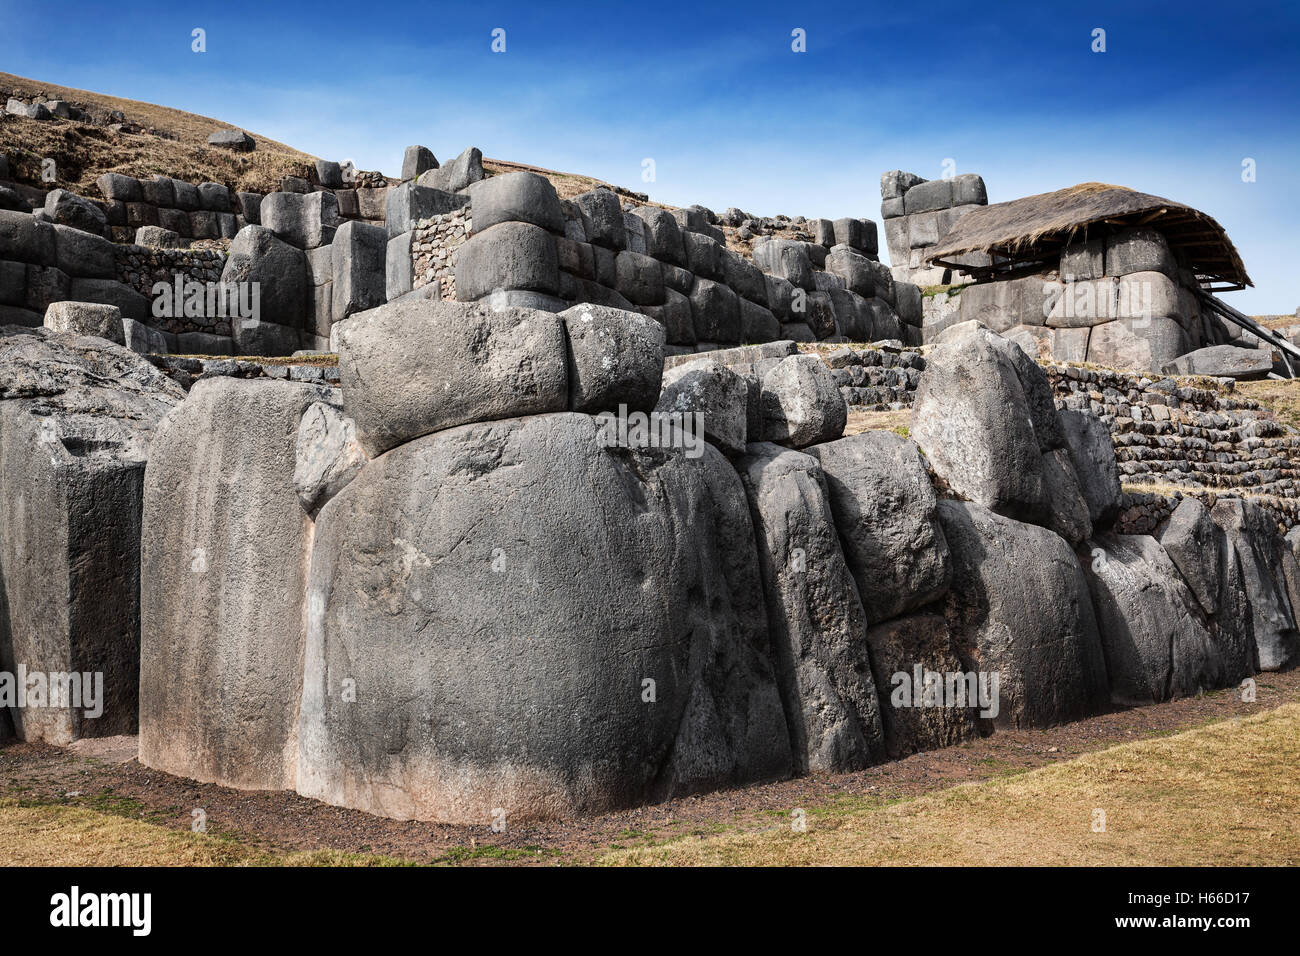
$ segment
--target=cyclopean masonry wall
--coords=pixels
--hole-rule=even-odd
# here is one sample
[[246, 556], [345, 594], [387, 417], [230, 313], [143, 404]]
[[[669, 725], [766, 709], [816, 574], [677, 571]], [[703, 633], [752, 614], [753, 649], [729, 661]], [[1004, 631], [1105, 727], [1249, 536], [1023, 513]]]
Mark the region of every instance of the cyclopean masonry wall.
[[248, 210], [239, 204], [245, 194], [233, 194], [225, 185], [209, 182], [196, 185], [161, 175], [146, 181], [115, 173], [106, 173], [95, 181], [104, 199], [103, 205], [114, 241], [131, 242], [140, 227], [155, 226], [170, 230], [184, 239], [232, 239], [249, 220]]
[[[926, 250], [937, 243], [960, 217], [974, 207], [987, 205], [987, 192], [982, 178], [974, 174], [964, 174], [936, 180], [926, 180], [916, 174], [894, 169], [881, 175], [882, 212], [894, 280], [910, 282], [922, 287], [962, 283], [970, 278], [965, 273], [942, 266], [932, 266], [925, 262]], [[975, 254], [965, 260], [968, 265], [981, 266], [990, 263], [987, 255]]]
[[919, 342], [920, 296], [915, 286], [897, 287], [887, 269], [877, 261], [875, 224], [867, 220], [818, 221], [821, 243], [755, 236], [752, 260], [718, 242], [723, 234], [698, 207], [673, 212], [649, 205], [624, 209], [618, 194], [603, 187], [562, 202], [547, 179], [528, 171], [470, 180], [457, 194], [407, 181], [390, 193], [386, 291], [390, 301], [438, 282], [437, 297], [471, 302], [487, 297], [502, 305], [518, 304], [556, 311], [582, 301], [648, 314], [664, 327], [670, 352], [683, 352], [784, 338], [871, 341], [885, 339]]
[[[141, 760], [151, 767], [232, 786], [283, 789], [386, 816], [481, 824], [500, 811], [515, 820], [561, 817], [797, 773], [850, 770], [1005, 727], [1048, 726], [1105, 709], [1229, 686], [1260, 669], [1289, 666], [1297, 654], [1291, 550], [1254, 502], [1182, 503], [1155, 536], [1122, 534], [1112, 524], [1126, 505], [1105, 424], [1089, 412], [1056, 409], [1048, 376], [1013, 343], [974, 325], [955, 329], [930, 352], [913, 411], [913, 441], [885, 431], [843, 437], [844, 401], [825, 362], [782, 342], [663, 361], [663, 327], [637, 314], [586, 303], [559, 312], [412, 299], [354, 315], [339, 326], [342, 395], [282, 382], [205, 379], [160, 427], [146, 478], [142, 570]], [[704, 446], [610, 447], [596, 412], [617, 407], [703, 417]], [[913, 707], [898, 694], [915, 666], [998, 676], [996, 707]], [[1190, 543], [1207, 535], [1224, 543], [1207, 563]], [[225, 549], [231, 539], [255, 548], [256, 560]], [[222, 507], [198, 507], [220, 488]]]
[[[1197, 282], [1156, 229], [1141, 228], [1067, 247], [1060, 255], [1059, 267], [1012, 279], [980, 282], [963, 287], [957, 297], [957, 309], [945, 322], [975, 320], [1021, 341], [1037, 357], [1159, 372], [1174, 359], [1207, 343], [1227, 342], [1223, 323], [1204, 309], [1193, 291]], [[937, 321], [926, 328], [940, 332], [944, 325]]]

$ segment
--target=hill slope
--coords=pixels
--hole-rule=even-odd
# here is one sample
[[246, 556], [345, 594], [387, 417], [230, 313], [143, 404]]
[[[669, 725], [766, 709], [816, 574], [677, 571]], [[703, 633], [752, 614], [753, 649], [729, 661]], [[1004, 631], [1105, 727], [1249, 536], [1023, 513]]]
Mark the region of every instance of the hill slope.
[[[29, 101], [37, 95], [47, 99], [63, 99], [82, 110], [121, 114], [126, 127], [118, 132], [105, 125], [58, 119], [39, 121], [5, 115], [0, 122], [0, 151], [9, 156], [15, 179], [36, 186], [63, 186], [84, 195], [99, 196], [93, 181], [104, 172], [117, 172], [147, 179], [157, 172], [194, 183], [205, 181], [221, 182], [236, 190], [267, 192], [277, 187], [284, 175], [305, 175], [315, 158], [250, 130], [258, 145], [252, 153], [240, 154], [207, 146], [207, 137], [217, 130], [231, 128], [229, 123], [184, 111], [56, 85], [0, 72], [0, 102], [12, 96]], [[41, 182], [42, 159], [54, 159], [58, 178], [55, 184]]]

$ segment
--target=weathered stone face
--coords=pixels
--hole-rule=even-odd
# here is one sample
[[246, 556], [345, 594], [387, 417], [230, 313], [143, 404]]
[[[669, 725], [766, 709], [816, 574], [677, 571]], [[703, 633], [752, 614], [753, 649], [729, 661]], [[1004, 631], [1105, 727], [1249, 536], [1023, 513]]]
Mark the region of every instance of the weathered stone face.
[[955, 568], [947, 618], [982, 670], [999, 674], [1000, 702], [995, 727], [1045, 726], [1069, 721], [1104, 710], [1109, 700], [1106, 668], [1088, 588], [1077, 559], [1063, 539], [1048, 530], [1003, 517], [973, 503], [944, 500], [939, 502], [939, 515]]
[[841, 549], [824, 476], [815, 458], [768, 443], [755, 443], [737, 463], [748, 497], [755, 526], [777, 677], [790, 730], [796, 772], [848, 772], [875, 762], [882, 755], [883, 741], [878, 702], [865, 639], [867, 619]]
[[761, 379], [762, 437], [766, 440], [788, 445], [798, 448], [833, 440], [842, 435], [847, 419], [847, 406], [824, 361], [813, 355], [795, 355], [779, 360]]
[[1003, 515], [1047, 526], [1075, 544], [1092, 532], [1087, 504], [1083, 497], [1045, 373], [1015, 345], [972, 321], [947, 328], [929, 358], [914, 404], [911, 432], [935, 471], [958, 494]]
[[[593, 418], [567, 413], [465, 426], [408, 443], [375, 460], [319, 514], [312, 556], [298, 788], [303, 795], [392, 817], [482, 824], [500, 807], [510, 820], [560, 817], [790, 773], [788, 732], [771, 668], [753, 534], [738, 476], [715, 451], [693, 461], [676, 454], [601, 449]], [[355, 681], [355, 701], [343, 700], [344, 681]]]
[[203, 781], [247, 789], [286, 789], [294, 786], [310, 520], [296, 491], [297, 443], [303, 416], [316, 402], [329, 398], [329, 388], [267, 379], [243, 380], [221, 377], [198, 381], [185, 402], [160, 426], [145, 484], [141, 547], [140, 760], [146, 766]]
[[356, 424], [361, 444], [372, 456], [431, 432], [471, 422], [566, 410], [569, 401], [565, 336], [559, 319], [553, 314], [527, 309], [491, 310], [487, 305], [418, 300], [404, 300], [358, 314], [337, 326], [344, 405]]
[[1280, 670], [1290, 665], [1300, 654], [1300, 638], [1294, 609], [1300, 601], [1300, 578], [1294, 557], [1284, 539], [1278, 534], [1272, 518], [1258, 504], [1240, 499], [1222, 499], [1215, 503], [1211, 513], [1213, 521], [1226, 534], [1225, 560], [1232, 569], [1234, 561], [1249, 605], [1258, 666], [1263, 671]]
[[22, 333], [0, 331], [0, 507], [0, 669], [13, 675], [20, 664], [30, 672], [99, 674], [102, 688], [99, 717], [87, 717], [88, 707], [28, 707], [12, 713], [19, 736], [61, 744], [80, 738], [135, 733], [139, 674], [139, 553], [142, 487], [146, 462], [159, 420], [185, 396], [180, 387], [134, 353], [103, 340], [36, 329]]
[[[952, 706], [946, 697], [949, 675], [976, 673], [977, 667], [962, 648], [942, 615], [922, 613], [895, 618], [873, 626], [866, 632], [872, 667], [878, 692], [888, 758], [897, 759], [912, 753], [950, 746], [979, 735], [979, 679], [977, 675], [974, 698], [970, 697], [968, 684], [962, 688], [969, 706]], [[924, 681], [926, 672], [942, 675], [944, 697], [926, 701]], [[921, 675], [921, 687], [918, 695], [916, 675], [919, 666]], [[985, 690], [992, 689], [986, 678]]]
[[951, 580], [951, 560], [936, 513], [937, 501], [928, 473], [916, 444], [891, 432], [871, 431], [807, 448], [808, 453], [816, 457], [825, 473], [835, 522], [870, 622], [875, 623], [942, 598]]
[[1099, 535], [1086, 545], [1092, 558], [1085, 567], [1106, 660], [1113, 702], [1126, 705], [1158, 702], [1224, 686], [1224, 663], [1193, 595], [1160, 544], [1150, 535]]

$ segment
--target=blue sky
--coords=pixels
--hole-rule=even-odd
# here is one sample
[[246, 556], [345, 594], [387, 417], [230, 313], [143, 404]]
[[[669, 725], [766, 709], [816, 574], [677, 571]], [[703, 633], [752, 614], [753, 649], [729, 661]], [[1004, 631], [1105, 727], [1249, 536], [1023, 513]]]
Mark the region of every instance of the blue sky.
[[[1300, 247], [1300, 3], [993, 3], [782, 4], [614, 3], [343, 4], [126, 4], [113, 7], [68, 0], [59, 4], [56, 29], [44, 4], [0, 0], [0, 71], [179, 108], [222, 119], [312, 153], [396, 174], [405, 145], [423, 142], [445, 161], [472, 144], [487, 155], [600, 177], [674, 204], [734, 205], [759, 215], [879, 216], [879, 173], [898, 167], [935, 179], [950, 158], [957, 172], [981, 173], [992, 203], [1090, 180], [1124, 184], [1196, 206], [1217, 218], [1235, 241], [1257, 286], [1228, 299], [1253, 314], [1291, 312], [1300, 304], [1295, 257]], [[207, 53], [190, 51], [194, 27], [207, 30]], [[791, 30], [806, 30], [807, 53], [791, 52]], [[1106, 30], [1106, 53], [1091, 52], [1093, 28]], [[506, 30], [506, 52], [489, 49], [494, 28]], [[1256, 182], [1241, 181], [1244, 158], [1256, 160]], [[644, 158], [655, 159], [656, 181], [641, 183]]]

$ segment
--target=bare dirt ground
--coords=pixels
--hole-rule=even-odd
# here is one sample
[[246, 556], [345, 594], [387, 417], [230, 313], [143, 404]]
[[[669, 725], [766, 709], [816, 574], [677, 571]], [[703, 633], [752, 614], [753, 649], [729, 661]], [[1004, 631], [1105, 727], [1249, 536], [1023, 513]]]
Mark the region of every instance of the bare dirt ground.
[[1245, 704], [1233, 689], [1158, 705], [1119, 710], [1057, 728], [1002, 732], [955, 747], [916, 755], [853, 774], [817, 776], [674, 800], [667, 803], [567, 822], [511, 826], [497, 834], [487, 825], [471, 827], [388, 820], [279, 792], [247, 792], [185, 780], [145, 768], [134, 759], [134, 737], [80, 742], [69, 749], [15, 742], [0, 748], [0, 797], [28, 805], [78, 806], [150, 822], [176, 831], [189, 831], [194, 808], [207, 814], [208, 832], [271, 853], [318, 850], [379, 854], [424, 863], [584, 864], [619, 849], [653, 846], [676, 839], [768, 830], [796, 809], [825, 806], [848, 800], [884, 801], [909, 798], [967, 783], [992, 779], [1067, 760], [1118, 744], [1163, 736], [1220, 720], [1257, 714], [1300, 699], [1300, 670], [1257, 677], [1257, 701]]

